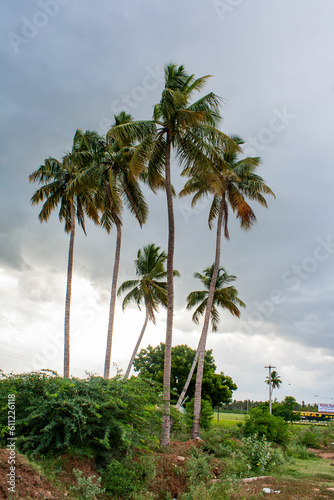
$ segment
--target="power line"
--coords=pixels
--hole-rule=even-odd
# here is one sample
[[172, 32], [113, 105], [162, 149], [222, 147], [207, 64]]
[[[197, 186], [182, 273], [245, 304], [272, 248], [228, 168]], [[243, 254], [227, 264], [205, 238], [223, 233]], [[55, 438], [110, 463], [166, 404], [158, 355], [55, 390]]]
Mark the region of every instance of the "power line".
[[[26, 361], [32, 362], [34, 357], [30, 356], [25, 356], [24, 354], [16, 353], [1, 349], [1, 352], [9, 356]], [[95, 369], [93, 370], [98, 370], [100, 366], [87, 363], [83, 363], [79, 361], [73, 364], [74, 368], [83, 369], [79, 367], [88, 368]], [[20, 349], [26, 351], [35, 355], [39, 355], [43, 356], [44, 355], [40, 352], [36, 351], [22, 347], [18, 347], [18, 349]], [[0, 344], [2, 344], [10, 347], [17, 348], [17, 347], [5, 342], [0, 342]]]

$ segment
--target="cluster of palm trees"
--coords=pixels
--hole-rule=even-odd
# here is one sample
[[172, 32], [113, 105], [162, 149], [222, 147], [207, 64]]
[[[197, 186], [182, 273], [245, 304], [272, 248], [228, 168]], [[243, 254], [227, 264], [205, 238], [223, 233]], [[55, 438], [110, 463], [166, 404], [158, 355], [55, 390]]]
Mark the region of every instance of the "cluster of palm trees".
[[[155, 193], [159, 188], [166, 191], [168, 222], [168, 238], [167, 255], [156, 247], [145, 247], [144, 252], [138, 252], [136, 267], [137, 280], [123, 283], [118, 292], [129, 291], [123, 302], [123, 306], [133, 299], [138, 305], [145, 304], [146, 316], [142, 334], [149, 319], [154, 320], [158, 302], [167, 308], [163, 392], [162, 426], [160, 443], [164, 448], [170, 443], [170, 383], [174, 304], [174, 278], [177, 274], [174, 267], [175, 226], [173, 204], [174, 192], [171, 176], [171, 157], [175, 158], [181, 168], [181, 175], [188, 179], [179, 196], [193, 194], [193, 205], [204, 196], [213, 197], [208, 217], [210, 230], [216, 218], [216, 244], [214, 264], [198, 276], [205, 283], [207, 296], [196, 292], [188, 297], [189, 308], [199, 303], [193, 318], [197, 322], [200, 314], [204, 313], [204, 323], [194, 363], [197, 368], [194, 414], [193, 437], [199, 436], [199, 424], [204, 357], [210, 317], [214, 330], [217, 324], [217, 311], [213, 304], [222, 305], [224, 298], [230, 300], [228, 308], [236, 317], [240, 314], [237, 306], [243, 306], [234, 287], [226, 287], [229, 291], [216, 295], [222, 283], [233, 281], [220, 266], [221, 232], [228, 239], [228, 214], [230, 209], [234, 212], [242, 228], [247, 230], [255, 223], [256, 217], [247, 199], [266, 205], [265, 195], [273, 195], [272, 191], [255, 172], [260, 163], [260, 158], [242, 158], [241, 138], [228, 136], [219, 130], [221, 99], [211, 92], [192, 102], [194, 94], [202, 90], [209, 76], [196, 78], [182, 67], [171, 63], [165, 67], [165, 84], [160, 101], [154, 108], [152, 120], [136, 121], [124, 112], [117, 116], [105, 139], [94, 132], [78, 130], [74, 137], [72, 151], [64, 156], [61, 162], [49, 157], [40, 168], [31, 174], [30, 179], [43, 184], [32, 197], [32, 204], [44, 202], [39, 218], [46, 222], [54, 209], [60, 206], [59, 217], [65, 224], [65, 231], [70, 233], [65, 319], [64, 376], [69, 377], [70, 306], [75, 228], [75, 218], [85, 232], [85, 215], [109, 232], [116, 227], [116, 247], [111, 292], [104, 377], [109, 378], [118, 274], [121, 249], [124, 207], [128, 207], [142, 227], [147, 218], [148, 210], [139, 182], [145, 182]], [[142, 266], [148, 258], [152, 259], [154, 271], [150, 287], [142, 278], [147, 274]], [[132, 367], [130, 362], [126, 376]], [[164, 271], [165, 260], [168, 267]]]

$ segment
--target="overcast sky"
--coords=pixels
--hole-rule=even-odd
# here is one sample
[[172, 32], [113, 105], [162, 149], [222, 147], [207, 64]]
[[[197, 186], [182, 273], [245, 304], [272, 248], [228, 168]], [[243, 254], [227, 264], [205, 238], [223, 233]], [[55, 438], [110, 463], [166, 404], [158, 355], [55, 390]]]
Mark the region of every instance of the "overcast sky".
[[[1, 311], [1, 366], [6, 373], [48, 368], [62, 372], [64, 307], [68, 238], [56, 212], [47, 224], [38, 222], [39, 207], [31, 207], [30, 198], [38, 185], [30, 185], [27, 178], [49, 155], [60, 159], [70, 148], [76, 128], [106, 132], [122, 108], [138, 119], [151, 118], [153, 105], [159, 101], [163, 84], [163, 66], [171, 61], [185, 66], [187, 71], [197, 76], [212, 75], [205, 90], [215, 92], [224, 99], [222, 131], [240, 136], [245, 140], [245, 153], [263, 158], [259, 173], [276, 194], [276, 200], [270, 198], [268, 210], [254, 205], [258, 224], [245, 234], [230, 216], [230, 241], [223, 240], [221, 262], [228, 272], [237, 276], [236, 288], [247, 307], [239, 321], [222, 310], [219, 332], [208, 336], [207, 348], [212, 348], [218, 370], [230, 375], [238, 387], [233, 397], [263, 400], [267, 398], [266, 365], [274, 365], [284, 383], [274, 394], [280, 401], [288, 394], [300, 401], [334, 403], [334, 316], [333, 141], [334, 119], [334, 3], [330, 0], [282, 0], [276, 3], [263, 0], [168, 1], [148, 0], [97, 1], [79, 0], [9, 0], [2, 2], [1, 29], [2, 89], [0, 275]], [[72, 305], [71, 374], [84, 377], [86, 371], [102, 375], [107, 332], [108, 306], [116, 237], [88, 223], [86, 237], [77, 230]], [[190, 291], [199, 288], [192, 274], [210, 265], [214, 258], [214, 233], [207, 228], [209, 202], [204, 202], [193, 212], [187, 198], [175, 202], [176, 226], [175, 266], [182, 275], [176, 282], [174, 345], [186, 343], [195, 349], [202, 328], [191, 322], [191, 313], [185, 310], [185, 298]], [[142, 231], [130, 214], [124, 217], [124, 234], [119, 282], [135, 277], [133, 264], [138, 248], [152, 242], [167, 249], [167, 218], [164, 192], [156, 196], [145, 189], [151, 213]], [[125, 369], [144, 316], [135, 306], [122, 313], [121, 300], [117, 303], [112, 361], [121, 369]], [[165, 311], [160, 312], [156, 326], [149, 326], [142, 347], [165, 341]], [[178, 166], [173, 166], [173, 182], [178, 190], [182, 187]]]

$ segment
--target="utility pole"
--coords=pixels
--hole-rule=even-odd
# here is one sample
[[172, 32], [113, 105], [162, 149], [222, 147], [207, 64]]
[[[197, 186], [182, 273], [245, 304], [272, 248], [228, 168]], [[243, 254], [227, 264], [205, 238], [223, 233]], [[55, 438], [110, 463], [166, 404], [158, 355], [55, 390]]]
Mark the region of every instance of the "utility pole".
[[272, 413], [272, 400], [271, 402], [272, 396], [272, 387], [271, 372], [272, 368], [277, 368], [274, 366], [268, 365], [270, 366], [265, 366], [266, 369], [269, 369], [269, 404], [269, 411], [271, 415]]

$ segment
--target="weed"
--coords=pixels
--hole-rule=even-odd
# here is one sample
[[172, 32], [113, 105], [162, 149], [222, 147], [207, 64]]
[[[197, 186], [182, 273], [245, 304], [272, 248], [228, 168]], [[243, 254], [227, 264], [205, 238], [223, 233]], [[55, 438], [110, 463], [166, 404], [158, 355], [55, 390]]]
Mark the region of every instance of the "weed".
[[233, 485], [225, 483], [215, 483], [217, 484], [209, 485], [201, 484], [192, 486], [189, 488], [189, 492], [183, 494], [180, 498], [182, 500], [229, 500], [232, 492]]
[[196, 456], [192, 455], [188, 460], [186, 464], [186, 476], [190, 484], [197, 484], [202, 482], [206, 482], [212, 477], [210, 464], [209, 464], [207, 459], [204, 455], [200, 456]]
[[105, 489], [101, 487], [101, 477], [98, 478], [94, 475], [87, 478], [83, 476], [83, 472], [79, 470], [73, 469], [73, 472], [78, 482], [78, 486], [71, 486], [70, 490], [76, 493], [80, 493], [83, 499], [88, 500], [96, 500], [99, 496], [105, 492]]

